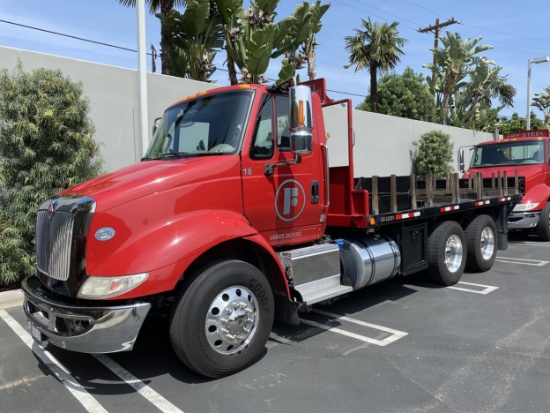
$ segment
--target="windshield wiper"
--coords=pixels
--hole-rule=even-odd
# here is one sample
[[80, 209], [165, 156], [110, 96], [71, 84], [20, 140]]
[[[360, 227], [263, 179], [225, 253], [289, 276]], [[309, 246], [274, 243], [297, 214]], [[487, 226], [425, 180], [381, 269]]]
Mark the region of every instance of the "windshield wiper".
[[159, 155], [157, 159], [161, 159], [173, 156], [181, 158], [185, 157], [185, 155], [188, 155], [188, 152], [177, 152], [172, 151], [164, 153], [163, 153]]

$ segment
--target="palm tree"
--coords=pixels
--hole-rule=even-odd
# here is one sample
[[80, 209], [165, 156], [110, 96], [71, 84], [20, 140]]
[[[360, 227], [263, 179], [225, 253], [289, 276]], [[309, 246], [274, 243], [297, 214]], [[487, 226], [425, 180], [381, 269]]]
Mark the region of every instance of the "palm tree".
[[395, 22], [389, 25], [386, 23], [381, 24], [372, 22], [369, 17], [368, 21], [362, 20], [362, 25], [364, 30], [358, 29], [354, 29], [356, 36], [345, 36], [346, 48], [349, 53], [349, 67], [355, 63], [355, 72], [364, 68], [368, 68], [370, 73], [370, 93], [373, 112], [377, 112], [378, 95], [377, 90], [377, 76], [378, 70], [387, 71], [394, 68], [400, 61], [400, 55], [404, 54], [402, 48], [406, 42], [406, 39], [399, 37], [397, 27], [399, 23]]
[[[186, 0], [145, 0], [149, 5], [149, 10], [151, 14], [154, 14], [160, 10], [161, 29], [161, 38], [160, 42], [161, 50], [161, 58], [162, 74], [172, 75], [172, 41], [173, 37], [172, 32], [167, 26], [164, 21], [168, 16], [170, 12], [175, 6], [180, 7], [185, 7], [186, 3]], [[129, 7], [136, 7], [136, 0], [118, 0], [120, 4]]]

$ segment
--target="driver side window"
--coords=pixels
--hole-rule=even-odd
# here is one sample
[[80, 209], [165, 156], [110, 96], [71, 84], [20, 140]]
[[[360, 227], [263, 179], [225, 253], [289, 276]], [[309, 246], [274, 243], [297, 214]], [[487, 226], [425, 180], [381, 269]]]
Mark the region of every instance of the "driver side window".
[[258, 118], [253, 139], [250, 155], [252, 159], [268, 159], [272, 157], [274, 153], [273, 122], [273, 98], [268, 95], [263, 103]]

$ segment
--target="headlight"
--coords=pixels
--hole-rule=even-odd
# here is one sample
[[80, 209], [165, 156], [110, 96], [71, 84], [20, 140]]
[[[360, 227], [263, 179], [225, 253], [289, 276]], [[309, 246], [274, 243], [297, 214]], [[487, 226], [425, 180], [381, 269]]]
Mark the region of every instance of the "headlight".
[[517, 212], [528, 211], [532, 210], [538, 207], [539, 203], [527, 203], [525, 204], [519, 204], [514, 207], [513, 212]]
[[90, 276], [83, 284], [77, 296], [80, 298], [89, 299], [101, 299], [113, 297], [127, 292], [135, 288], [144, 281], [145, 281], [148, 275], [147, 273], [143, 273], [133, 275], [113, 277], [98, 277]]

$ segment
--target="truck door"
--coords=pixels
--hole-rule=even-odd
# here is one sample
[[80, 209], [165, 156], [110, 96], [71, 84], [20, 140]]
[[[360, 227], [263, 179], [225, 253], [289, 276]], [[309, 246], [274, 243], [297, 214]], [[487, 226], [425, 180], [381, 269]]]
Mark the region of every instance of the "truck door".
[[[253, 133], [248, 145], [243, 145], [242, 164], [244, 214], [254, 227], [274, 246], [296, 244], [318, 239], [324, 233], [324, 217], [326, 213], [326, 207], [323, 203], [324, 198], [324, 168], [318, 138], [314, 135], [313, 151], [311, 155], [301, 157], [301, 163], [290, 165], [283, 164], [293, 161], [294, 157], [290, 150], [290, 133], [288, 127], [288, 95], [274, 95], [268, 94], [263, 97], [253, 129]], [[272, 173], [266, 172], [267, 165], [275, 165]]]

